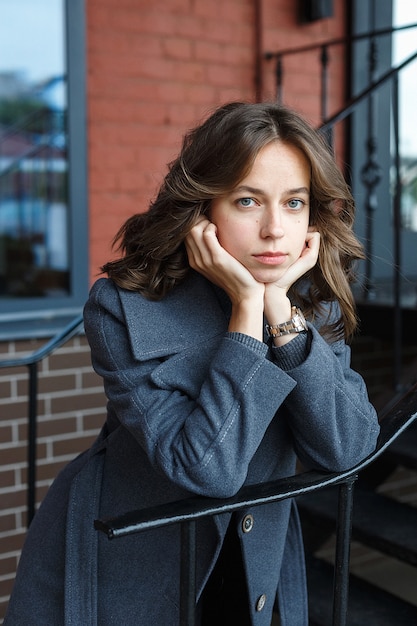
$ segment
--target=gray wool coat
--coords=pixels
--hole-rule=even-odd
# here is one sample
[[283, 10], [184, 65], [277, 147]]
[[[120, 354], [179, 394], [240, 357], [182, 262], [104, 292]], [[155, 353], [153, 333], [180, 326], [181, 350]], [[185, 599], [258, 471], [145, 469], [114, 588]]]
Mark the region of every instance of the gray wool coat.
[[[327, 344], [314, 326], [283, 347], [273, 348], [246, 335], [227, 332], [230, 304], [225, 294], [192, 270], [184, 282], [161, 301], [149, 301], [137, 294], [117, 288], [110, 279], [101, 279], [93, 286], [85, 310], [85, 326], [95, 370], [102, 376], [108, 401], [106, 423], [94, 446], [69, 464], [55, 480], [33, 522], [25, 544], [5, 624], [9, 626], [117, 626], [178, 626], [179, 528], [169, 527], [111, 541], [93, 529], [93, 519], [189, 497], [190, 493], [216, 497], [230, 497], [244, 485], [294, 474], [297, 456], [306, 467], [335, 471], [349, 468], [373, 451], [379, 430], [376, 414], [369, 402], [363, 379], [350, 368], [350, 351], [343, 341]], [[306, 589], [302, 540], [295, 504], [291, 500], [243, 511], [233, 518], [241, 543], [253, 625], [269, 626], [274, 605], [278, 601], [283, 626], [308, 626]], [[231, 516], [221, 515], [198, 523], [198, 591], [199, 595], [217, 558]]]

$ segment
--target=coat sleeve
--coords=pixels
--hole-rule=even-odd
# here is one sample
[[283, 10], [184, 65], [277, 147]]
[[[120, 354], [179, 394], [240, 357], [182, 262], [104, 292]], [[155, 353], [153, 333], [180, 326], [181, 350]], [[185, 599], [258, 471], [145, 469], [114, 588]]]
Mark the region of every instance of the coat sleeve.
[[[108, 402], [108, 413], [127, 428], [144, 450], [155, 469], [183, 488], [191, 492], [216, 497], [227, 497], [235, 494], [245, 482], [249, 464], [277, 410], [297, 383], [290, 376], [266, 358], [267, 346], [248, 336], [224, 332], [221, 336], [205, 338], [203, 333], [198, 344], [174, 354], [139, 360], [133, 354], [123, 310], [115, 288], [111, 291], [104, 281], [103, 286], [93, 290], [85, 307], [84, 316], [86, 333], [91, 348], [93, 367], [103, 379]], [[143, 327], [155, 320], [141, 320]]]
[[293, 433], [295, 449], [302, 463], [308, 468], [333, 471], [341, 471], [351, 468], [374, 451], [379, 433], [379, 425], [376, 412], [369, 400], [365, 383], [361, 376], [350, 367], [350, 349], [343, 340], [328, 344], [314, 326], [310, 325], [308, 335], [295, 339], [282, 349], [274, 350], [276, 363], [285, 370], [297, 384], [285, 402], [289, 426]]

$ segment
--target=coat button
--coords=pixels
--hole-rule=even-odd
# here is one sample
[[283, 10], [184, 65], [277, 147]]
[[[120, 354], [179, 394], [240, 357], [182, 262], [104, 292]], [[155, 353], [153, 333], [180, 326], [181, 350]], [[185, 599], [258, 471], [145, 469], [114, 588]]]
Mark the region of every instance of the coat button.
[[256, 603], [256, 611], [260, 612], [261, 611], [262, 611], [266, 603], [266, 594], [262, 594], [258, 599]]
[[248, 514], [247, 516], [246, 514], [242, 521], [242, 529], [244, 533], [246, 533], [250, 532], [253, 528], [254, 523], [254, 519], [252, 515]]

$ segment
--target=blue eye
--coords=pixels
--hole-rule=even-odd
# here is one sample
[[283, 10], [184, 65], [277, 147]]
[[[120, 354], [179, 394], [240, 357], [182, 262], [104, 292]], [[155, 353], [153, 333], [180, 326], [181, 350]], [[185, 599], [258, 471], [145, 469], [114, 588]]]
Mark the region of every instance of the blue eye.
[[254, 202], [253, 198], [247, 197], [245, 198], [241, 198], [238, 200], [238, 204], [239, 204], [243, 207], [247, 208], [251, 206], [252, 206], [253, 202]]
[[300, 209], [304, 206], [304, 202], [302, 200], [298, 199], [291, 199], [288, 203], [289, 208], [294, 209]]

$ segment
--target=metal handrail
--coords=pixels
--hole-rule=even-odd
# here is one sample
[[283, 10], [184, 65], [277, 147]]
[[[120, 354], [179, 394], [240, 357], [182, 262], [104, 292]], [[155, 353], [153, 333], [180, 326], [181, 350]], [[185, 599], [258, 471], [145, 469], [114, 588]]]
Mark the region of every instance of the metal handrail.
[[29, 526], [35, 514], [36, 498], [36, 451], [37, 429], [37, 401], [38, 379], [38, 363], [48, 356], [59, 347], [71, 339], [74, 335], [78, 333], [83, 323], [83, 317], [80, 313], [66, 326], [60, 331], [49, 341], [38, 349], [28, 355], [12, 359], [0, 360], [0, 369], [26, 366], [29, 372], [28, 383], [28, 450], [27, 454], [28, 474], [27, 515], [27, 525]]
[[[401, 290], [402, 268], [401, 251], [401, 199], [403, 183], [400, 170], [401, 162], [399, 151], [399, 97], [398, 80], [402, 71], [417, 60], [417, 51], [409, 55], [406, 59], [377, 76], [375, 42], [378, 37], [392, 35], [399, 32], [417, 28], [417, 23], [411, 23], [403, 26], [368, 30], [362, 33], [301, 46], [288, 48], [264, 54], [267, 60], [275, 60], [276, 89], [278, 101], [282, 101], [283, 82], [283, 59], [290, 56], [308, 52], [319, 52], [322, 70], [320, 86], [321, 94], [321, 120], [318, 130], [332, 145], [333, 131], [336, 124], [345, 120], [355, 111], [360, 103], [368, 102], [368, 108], [373, 110], [374, 104], [372, 100], [377, 92], [382, 86], [391, 85], [391, 91], [393, 122], [395, 189], [392, 197], [393, 265], [393, 298], [394, 322], [392, 370], [393, 392], [402, 390], [401, 380], [403, 355], [402, 341]], [[330, 116], [327, 113], [329, 48], [342, 45], [349, 46], [363, 40], [368, 40], [371, 46], [368, 57], [368, 85], [357, 94], [346, 101], [340, 109]], [[376, 209], [376, 188], [380, 180], [379, 166], [376, 160], [376, 143], [375, 132], [369, 121], [369, 116], [374, 114], [368, 111], [368, 134], [366, 145], [367, 160], [361, 171], [362, 182], [366, 188], [365, 205], [366, 232], [364, 238], [366, 253], [364, 283], [362, 289], [363, 296], [367, 302], [373, 292], [372, 270], [373, 266], [373, 215]]]
[[94, 525], [95, 529], [106, 534], [110, 540], [177, 523], [181, 526], [180, 626], [195, 626], [196, 588], [196, 521], [209, 516], [236, 511], [246, 507], [277, 502], [292, 497], [296, 497], [334, 485], [339, 485], [338, 512], [336, 535], [336, 548], [334, 569], [333, 610], [333, 626], [345, 626], [346, 622], [349, 584], [349, 566], [354, 484], [360, 472], [376, 460], [417, 418], [417, 385], [414, 385], [396, 404], [380, 417], [381, 430], [375, 451], [356, 466], [346, 471], [335, 473], [312, 471], [304, 472], [291, 477], [244, 487], [235, 496], [226, 499], [206, 498], [198, 496], [149, 508], [132, 511], [116, 517], [95, 520]]
[[[329, 62], [329, 57], [328, 50], [333, 47], [343, 45], [347, 47], [363, 40], [373, 41], [378, 37], [390, 35], [410, 29], [417, 28], [417, 23], [412, 23], [403, 26], [369, 30], [363, 33], [337, 38], [322, 41], [295, 47], [291, 47], [275, 51], [269, 51], [264, 54], [264, 58], [268, 61], [274, 59], [276, 60], [275, 74], [276, 78], [277, 100], [282, 102], [283, 67], [282, 62], [284, 57], [295, 55], [308, 52], [319, 52], [322, 66], [321, 85], [321, 114], [322, 124], [331, 125], [340, 120], [337, 115], [342, 114], [341, 120], [346, 116], [344, 113], [344, 107], [332, 118], [332, 122], [327, 116], [327, 69]], [[403, 68], [399, 67], [398, 70]]]
[[364, 101], [370, 94], [389, 81], [397, 76], [402, 70], [413, 62], [417, 57], [417, 52], [413, 53], [398, 65], [391, 68], [387, 71], [377, 80], [367, 87], [356, 96], [351, 99], [342, 109], [323, 122], [319, 129], [322, 132], [329, 130], [334, 124], [343, 120], [356, 108], [358, 104]]
[[323, 46], [330, 47], [328, 46], [347, 44], [375, 37], [392, 34], [417, 27], [417, 22], [397, 27], [389, 27], [381, 29], [376, 29], [362, 33], [344, 37], [330, 39], [301, 46], [285, 48], [277, 51], [265, 53], [265, 58], [269, 60], [273, 58], [312, 51], [322, 48]]

